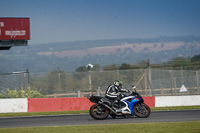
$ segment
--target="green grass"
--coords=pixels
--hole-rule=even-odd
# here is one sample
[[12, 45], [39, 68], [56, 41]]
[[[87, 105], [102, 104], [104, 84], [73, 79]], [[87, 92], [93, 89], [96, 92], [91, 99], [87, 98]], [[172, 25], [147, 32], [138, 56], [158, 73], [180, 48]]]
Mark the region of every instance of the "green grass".
[[11, 117], [26, 116], [37, 116], [52, 115], [61, 115], [72, 114], [76, 114], [87, 113], [90, 111], [86, 110], [79, 110], [81, 111], [77, 110], [79, 111], [64, 111], [50, 112], [30, 112], [16, 113], [0, 113], [0, 117]]
[[189, 110], [196, 109], [200, 109], [200, 106], [176, 106], [172, 107], [152, 107], [151, 110], [154, 111], [161, 111], [174, 110]]
[[142, 133], [189, 133], [199, 133], [200, 131], [200, 121], [195, 121], [197, 122], [173, 122], [153, 123], [145, 123], [125, 124], [117, 124], [97, 125], [88, 125], [68, 126], [58, 126], [44, 127], [40, 127], [20, 128], [1, 128], [0, 131], [2, 133], [37, 133], [35, 132], [44, 133], [120, 133], [124, 132], [129, 133], [137, 133], [135, 132]]
[[[11, 117], [26, 116], [36, 116], [51, 115], [59, 115], [74, 114], [89, 113], [89, 111], [87, 110], [82, 110], [78, 111], [65, 111], [49, 112], [33, 112], [17, 113], [0, 113], [0, 117]], [[200, 109], [200, 106], [179, 106], [175, 107], [152, 107], [151, 110], [154, 111], [158, 111], [173, 110], [180, 110], [195, 109]]]
[[[110, 124], [102, 125], [86, 125], [66, 126], [61, 126], [41, 127], [36, 127], [16, 128], [0, 128], [0, 133], [33, 133], [37, 132], [42, 133], [90, 133], [120, 133], [125, 132], [129, 133], [133, 132], [146, 133], [175, 133], [200, 133], [200, 121], [195, 121], [197, 122], [172, 122], [152, 123], [144, 123], [124, 124]], [[0, 117], [10, 117], [23, 116], [27, 116], [56, 115], [73, 114], [88, 113], [88, 109], [83, 111], [70, 111], [50, 112], [38, 112], [18, 113], [2, 113], [1, 112]], [[175, 110], [196, 109], [200, 109], [200, 106], [182, 106], [180, 107], [155, 107], [151, 108], [152, 111], [169, 110]]]

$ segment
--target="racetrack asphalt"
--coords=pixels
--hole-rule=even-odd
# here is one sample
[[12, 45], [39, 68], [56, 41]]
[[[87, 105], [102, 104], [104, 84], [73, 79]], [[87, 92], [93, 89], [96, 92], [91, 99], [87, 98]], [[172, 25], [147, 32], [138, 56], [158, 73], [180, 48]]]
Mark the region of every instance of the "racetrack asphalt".
[[115, 119], [109, 117], [105, 120], [94, 120], [89, 114], [85, 114], [65, 115], [45, 116], [36, 116], [26, 117], [0, 118], [0, 128], [4, 128], [23, 127], [33, 127], [50, 126], [54, 126], [75, 125], [80, 125], [101, 124], [113, 124], [134, 123], [142, 123], [163, 122], [175, 122], [196, 121], [200, 121], [200, 110], [182, 110], [180, 111], [153, 111], [149, 117], [147, 118], [139, 118], [135, 116], [130, 117], [128, 118], [118, 117]]

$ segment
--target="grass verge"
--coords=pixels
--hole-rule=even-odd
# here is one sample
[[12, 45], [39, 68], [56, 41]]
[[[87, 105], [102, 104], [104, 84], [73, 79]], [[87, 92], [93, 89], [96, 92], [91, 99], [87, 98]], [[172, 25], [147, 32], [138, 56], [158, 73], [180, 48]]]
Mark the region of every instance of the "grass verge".
[[0, 113], [0, 117], [13, 117], [28, 116], [37, 116], [52, 115], [62, 115], [71, 114], [75, 114], [88, 113], [88, 110], [80, 110], [76, 111], [63, 111], [49, 112], [29, 112], [15, 113]]
[[187, 110], [200, 109], [200, 106], [175, 106], [173, 107], [151, 107], [151, 110], [154, 111], [162, 111], [175, 110]]
[[[65, 111], [49, 112], [33, 112], [17, 113], [0, 113], [0, 117], [13, 117], [28, 116], [36, 116], [51, 115], [59, 115], [74, 114], [88, 113], [88, 110], [81, 110], [79, 111]], [[175, 107], [152, 107], [151, 110], [154, 111], [159, 111], [174, 110], [185, 110], [196, 109], [200, 109], [200, 106], [179, 106]]]
[[1, 128], [0, 131], [2, 133], [28, 133], [42, 132], [43, 133], [90, 133], [118, 133], [127, 132], [151, 133], [198, 133], [200, 132], [200, 121], [196, 121], [198, 122], [173, 122], [153, 123], [145, 123], [125, 124], [117, 124], [97, 125], [88, 125], [68, 126], [60, 126], [44, 127], [16, 128]]

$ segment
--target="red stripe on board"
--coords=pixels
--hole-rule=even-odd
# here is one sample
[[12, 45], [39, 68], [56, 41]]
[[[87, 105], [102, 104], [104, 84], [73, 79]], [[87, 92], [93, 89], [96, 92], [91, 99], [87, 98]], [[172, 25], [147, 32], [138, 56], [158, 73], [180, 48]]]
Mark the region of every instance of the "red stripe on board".
[[57, 111], [64, 111], [81, 110], [89, 110], [89, 109], [94, 103], [91, 102], [85, 97], [81, 98], [29, 98], [28, 101], [28, 112], [40, 112]]
[[150, 107], [155, 107], [155, 97], [143, 97], [144, 101], [144, 103], [148, 105]]
[[[57, 111], [65, 111], [82, 110], [89, 110], [89, 109], [94, 103], [90, 102], [86, 97], [81, 97], [83, 98], [29, 98], [28, 101], [28, 112], [40, 112]], [[144, 101], [147, 105], [151, 107], [155, 107], [155, 97], [143, 97]]]

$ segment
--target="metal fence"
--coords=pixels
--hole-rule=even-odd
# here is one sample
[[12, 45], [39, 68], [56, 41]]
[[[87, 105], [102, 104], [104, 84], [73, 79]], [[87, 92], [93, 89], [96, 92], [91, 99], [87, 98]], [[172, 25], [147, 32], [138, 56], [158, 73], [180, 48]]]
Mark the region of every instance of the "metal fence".
[[29, 72], [27, 71], [23, 71], [21, 72], [5, 73], [0, 73], [0, 92], [2, 91], [6, 91], [8, 89], [12, 90], [15, 89], [20, 89], [22, 86], [25, 90], [28, 86], [29, 81]]
[[[140, 94], [144, 96], [152, 96], [175, 95], [200, 95], [200, 70], [174, 70], [158, 69], [154, 69], [148, 68], [150, 69], [140, 69], [124, 70], [102, 71], [75, 72], [65, 72], [60, 70], [47, 73], [34, 74], [30, 74], [26, 72], [22, 73], [0, 74], [0, 90], [4, 90], [8, 88], [11, 89], [16, 89], [22, 87], [26, 88], [28, 85], [40, 91], [41, 93], [50, 97], [82, 97], [90, 95], [104, 95], [108, 85], [112, 84], [115, 79], [121, 80], [124, 84], [123, 88], [127, 89], [131, 89], [132, 85], [136, 86]], [[180, 92], [181, 88], [185, 90], [185, 92]]]

